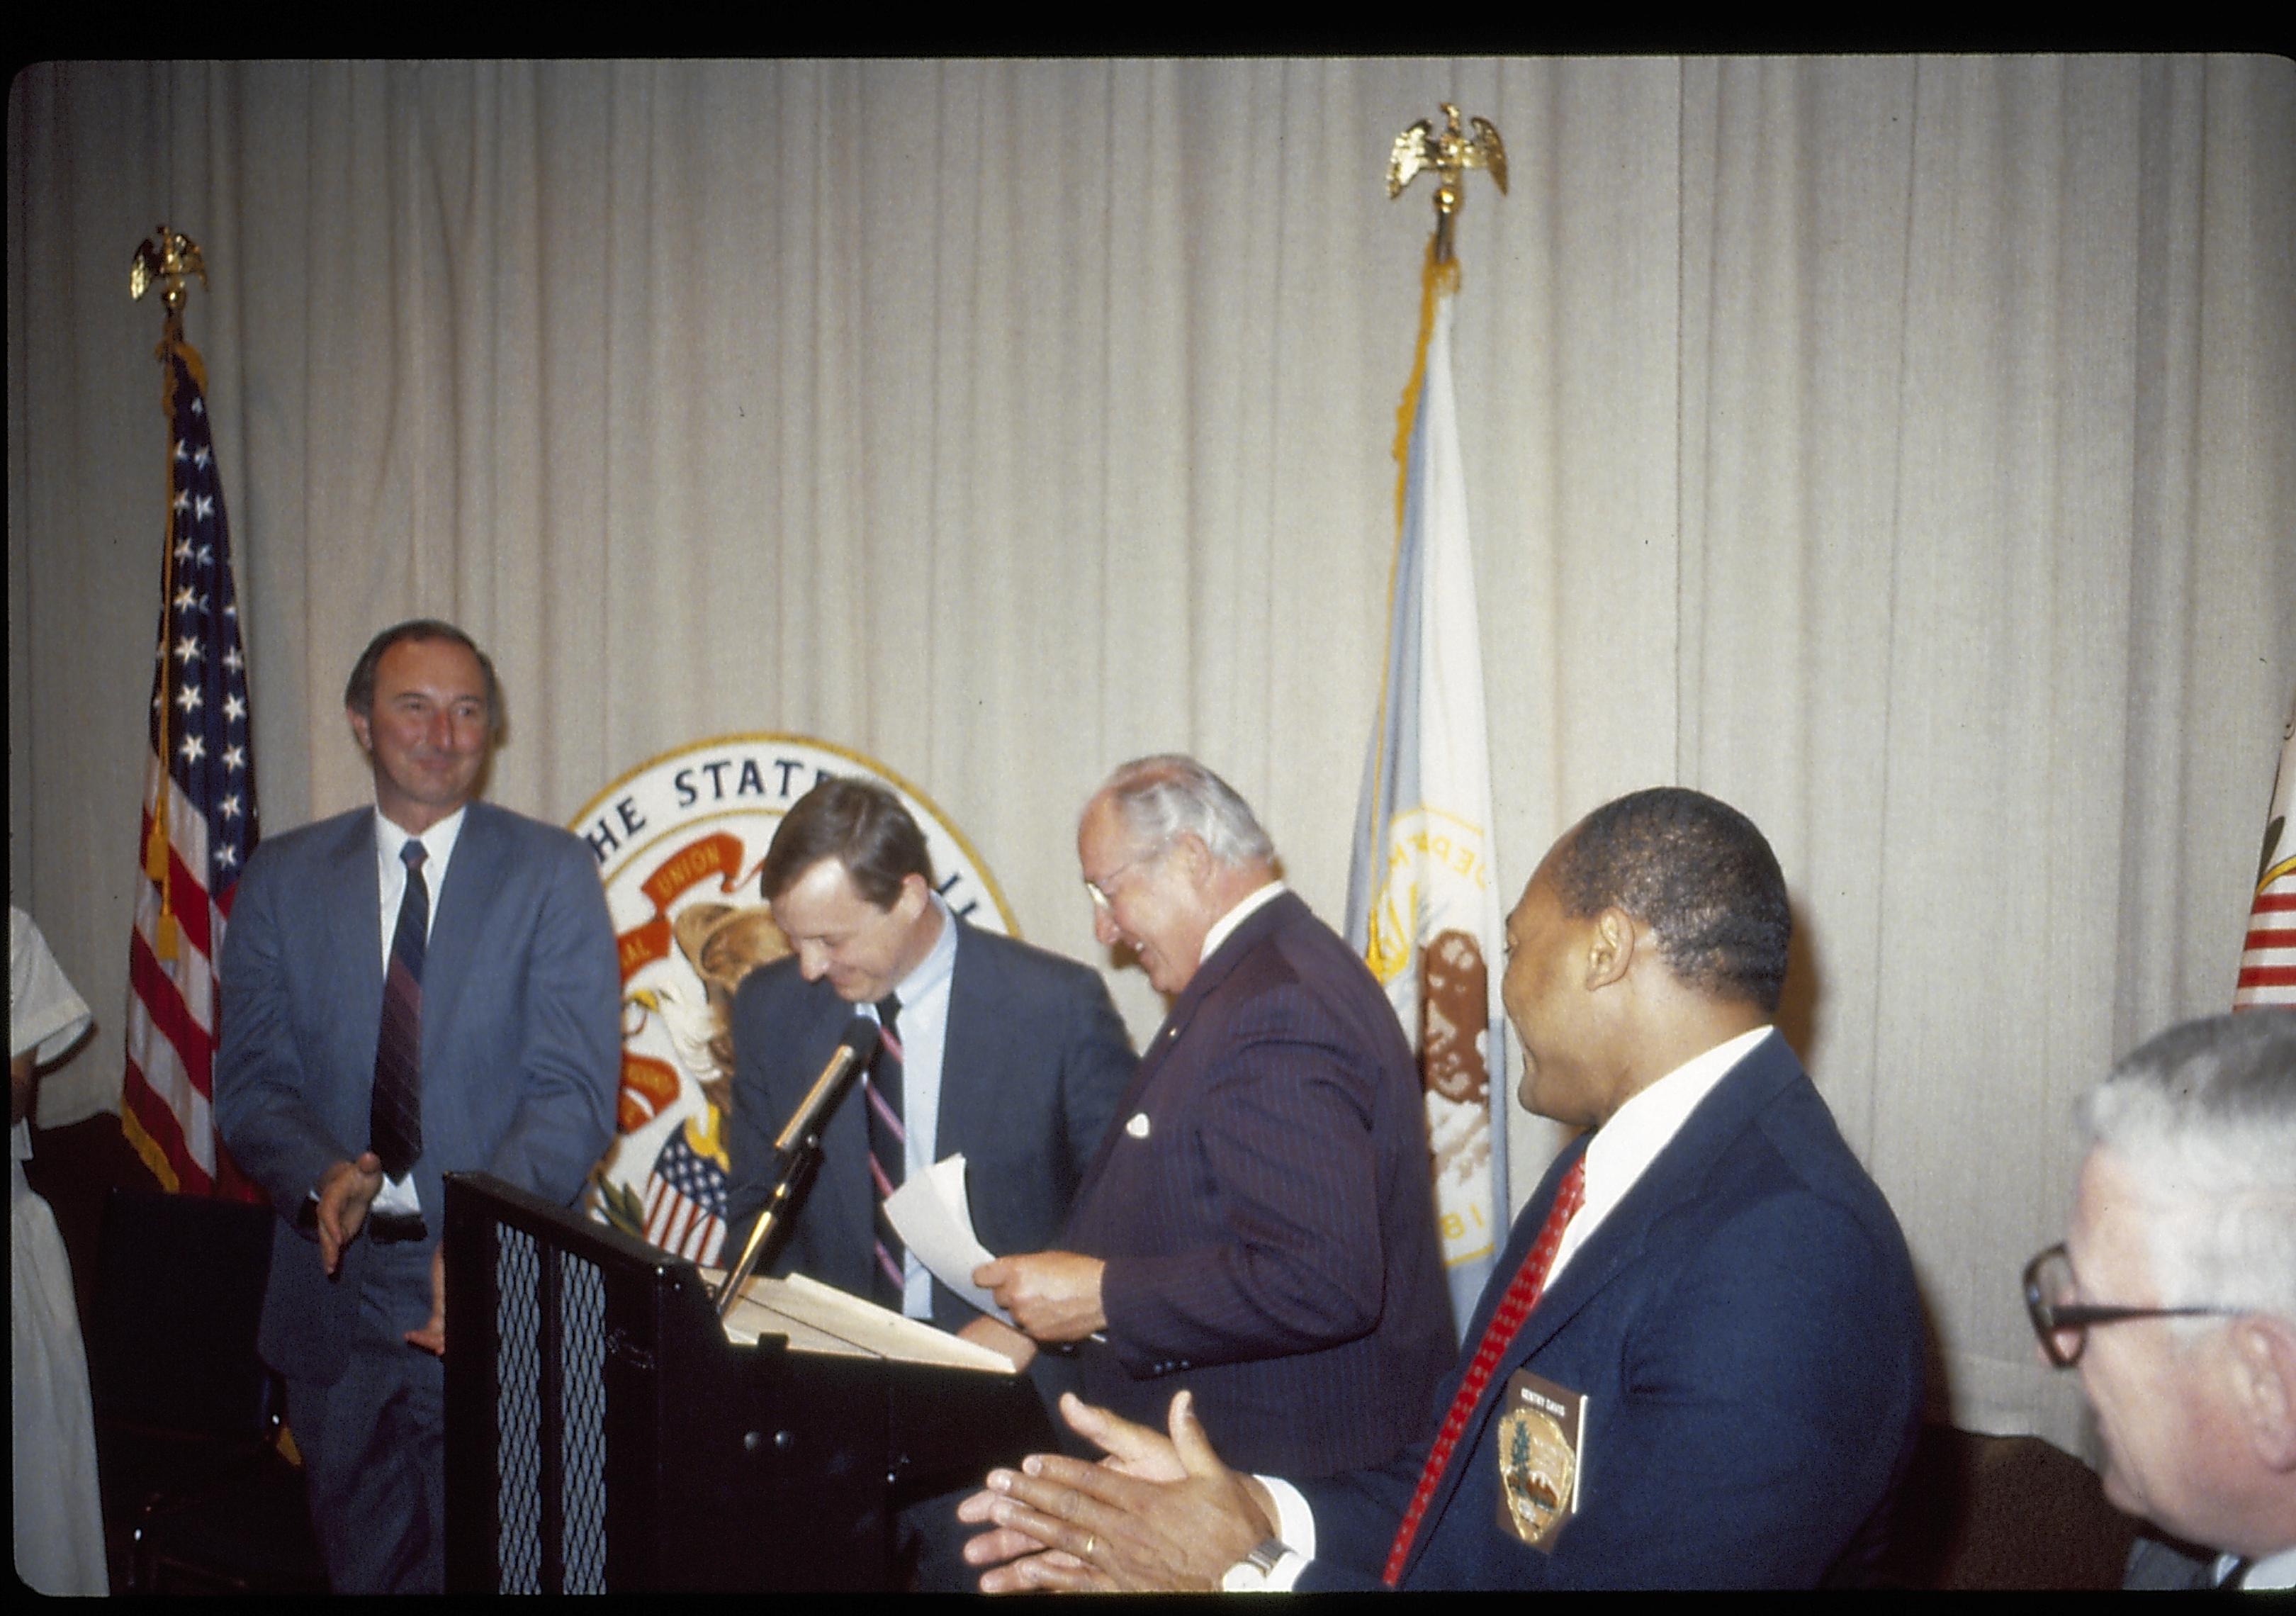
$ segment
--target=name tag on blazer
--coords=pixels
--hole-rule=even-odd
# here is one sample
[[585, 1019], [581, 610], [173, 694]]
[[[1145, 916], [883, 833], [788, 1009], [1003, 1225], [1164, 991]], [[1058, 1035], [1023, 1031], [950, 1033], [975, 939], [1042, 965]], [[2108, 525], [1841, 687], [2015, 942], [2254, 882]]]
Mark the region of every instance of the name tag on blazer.
[[1509, 1378], [1494, 1425], [1493, 1452], [1499, 1479], [1498, 1525], [1541, 1554], [1552, 1553], [1567, 1522], [1575, 1513], [1584, 1465], [1588, 1398], [1522, 1369]]

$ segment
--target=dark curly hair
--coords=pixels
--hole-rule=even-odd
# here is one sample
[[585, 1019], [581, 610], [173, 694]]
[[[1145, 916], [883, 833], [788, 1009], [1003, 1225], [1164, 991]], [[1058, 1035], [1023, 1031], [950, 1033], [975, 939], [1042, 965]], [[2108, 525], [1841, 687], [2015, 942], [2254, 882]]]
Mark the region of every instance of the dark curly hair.
[[1677, 976], [1711, 997], [1751, 1002], [1767, 1013], [1775, 1013], [1785, 973], [1792, 923], [1783, 874], [1774, 853], [1759, 829], [1741, 813], [1714, 798], [1685, 788], [1660, 786], [1624, 796], [1590, 813], [1557, 850], [1550, 874], [1566, 912], [1581, 918], [1613, 905], [1653, 931], [1661, 958]]

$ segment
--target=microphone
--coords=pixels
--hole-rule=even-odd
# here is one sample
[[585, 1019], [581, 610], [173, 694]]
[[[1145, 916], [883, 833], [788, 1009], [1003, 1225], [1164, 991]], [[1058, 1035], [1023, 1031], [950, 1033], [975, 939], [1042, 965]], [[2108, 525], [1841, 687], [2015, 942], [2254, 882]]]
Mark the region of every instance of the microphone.
[[775, 1231], [781, 1226], [791, 1198], [820, 1156], [820, 1130], [857, 1074], [865, 1068], [882, 1035], [878, 1022], [867, 1015], [855, 1014], [808, 1091], [774, 1144], [778, 1166], [774, 1188], [755, 1223], [737, 1262], [729, 1270], [716, 1300], [719, 1317], [726, 1316], [761, 1258]]
[[777, 1154], [787, 1155], [819, 1128], [841, 1097], [852, 1077], [865, 1065], [881, 1041], [881, 1025], [868, 1016], [856, 1013], [808, 1092], [791, 1118], [774, 1145]]

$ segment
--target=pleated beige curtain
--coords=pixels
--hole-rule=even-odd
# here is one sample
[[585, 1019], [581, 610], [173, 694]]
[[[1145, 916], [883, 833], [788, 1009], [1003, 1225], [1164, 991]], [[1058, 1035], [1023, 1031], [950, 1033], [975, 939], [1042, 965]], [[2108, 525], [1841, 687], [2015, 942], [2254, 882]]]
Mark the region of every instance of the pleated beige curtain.
[[[1557, 831], [1620, 790], [1677, 780], [1737, 801], [1773, 836], [1803, 931], [1786, 1025], [1907, 1226], [1937, 1334], [1939, 1407], [1964, 1425], [2082, 1441], [2073, 1390], [2034, 1366], [2014, 1276], [2057, 1232], [2070, 1184], [2070, 1097], [2146, 1031], [2226, 1004], [2279, 728], [2296, 680], [2296, 65], [2244, 59], [60, 64], [19, 77], [8, 113], [11, 881], [105, 1024], [47, 1100], [55, 1122], [114, 1094], [160, 520], [153, 310], [125, 298], [127, 254], [161, 218], [201, 240], [214, 286], [193, 299], [238, 552], [266, 826], [275, 832], [365, 799], [337, 695], [357, 644], [403, 615], [454, 616], [495, 651], [511, 695], [495, 798], [554, 820], [651, 755], [730, 730], [797, 730], [867, 751], [922, 785], [968, 833], [1034, 939], [1096, 958], [1074, 874], [1073, 813], [1111, 763], [1151, 749], [1198, 751], [1259, 807], [1308, 901], [1337, 917], [1386, 604], [1396, 403], [1409, 367], [1427, 199], [1379, 188], [1392, 135], [1447, 98], [1505, 133], [1512, 193], [1471, 182], [1456, 355], [1481, 595], [1502, 882], [1518, 886]], [[1138, 1036], [1160, 1012], [1136, 972], [1112, 979]], [[1537, 1177], [1526, 1121], [1513, 1188]]]

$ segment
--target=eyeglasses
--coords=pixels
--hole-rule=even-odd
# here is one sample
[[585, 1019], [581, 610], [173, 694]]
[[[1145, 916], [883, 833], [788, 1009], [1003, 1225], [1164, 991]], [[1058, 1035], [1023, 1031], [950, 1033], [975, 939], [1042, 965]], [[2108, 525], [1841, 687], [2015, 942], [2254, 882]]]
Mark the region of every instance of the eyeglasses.
[[1083, 883], [1093, 904], [1099, 909], [1111, 909], [1119, 877], [1141, 865], [1153, 861], [1167, 849], [1163, 845], [1144, 853], [1108, 872], [1097, 880], [1085, 877]]
[[2082, 1356], [2089, 1326], [2143, 1318], [2235, 1315], [2236, 1309], [2216, 1307], [2161, 1308], [2079, 1303], [2069, 1300], [2078, 1290], [2065, 1245], [2060, 1243], [2036, 1255], [2023, 1270], [2024, 1295], [2030, 1322], [2041, 1347], [2054, 1368], [2071, 1368]]

